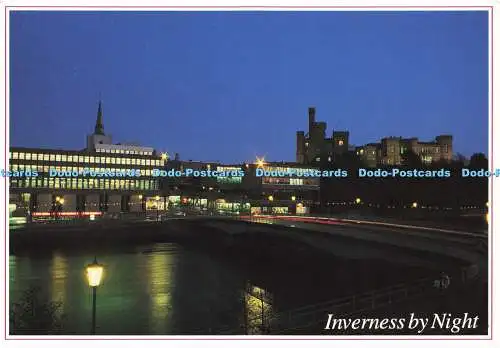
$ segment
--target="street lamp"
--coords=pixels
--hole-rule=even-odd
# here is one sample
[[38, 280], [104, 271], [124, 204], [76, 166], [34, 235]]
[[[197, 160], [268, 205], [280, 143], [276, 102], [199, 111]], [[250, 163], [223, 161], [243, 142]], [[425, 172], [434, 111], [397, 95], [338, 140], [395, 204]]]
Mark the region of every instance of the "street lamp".
[[92, 321], [91, 334], [95, 334], [96, 326], [96, 291], [98, 286], [100, 285], [103, 273], [103, 266], [97, 262], [96, 256], [92, 264], [87, 265], [86, 269], [86, 273], [87, 279], [89, 285], [92, 289]]
[[413, 202], [412, 204], [412, 208], [417, 208], [418, 207], [418, 203], [417, 202]]
[[64, 198], [57, 196], [55, 200], [56, 200], [55, 211], [55, 217], [57, 221], [59, 217], [59, 213], [61, 209], [62, 211], [62, 206], [64, 203]]
[[361, 199], [360, 198], [356, 198], [355, 200], [356, 204], [360, 204], [361, 203]]
[[274, 199], [275, 198], [271, 195], [269, 195], [268, 198], [268, 200], [272, 202]]
[[155, 196], [156, 205], [157, 215], [157, 222], [159, 219], [159, 206], [160, 196], [156, 195], [158, 196]]
[[291, 196], [291, 200], [294, 201], [296, 201], [296, 196]]

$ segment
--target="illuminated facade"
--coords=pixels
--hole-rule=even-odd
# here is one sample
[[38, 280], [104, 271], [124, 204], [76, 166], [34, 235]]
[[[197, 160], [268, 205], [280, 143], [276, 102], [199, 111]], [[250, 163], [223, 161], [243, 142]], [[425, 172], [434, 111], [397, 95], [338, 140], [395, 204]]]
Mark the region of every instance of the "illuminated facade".
[[[62, 216], [77, 215], [86, 215], [90, 212], [100, 213], [109, 212], [140, 212], [145, 210], [147, 197], [157, 195], [159, 191], [159, 180], [151, 175], [154, 168], [164, 168], [165, 160], [155, 154], [152, 148], [146, 147], [111, 144], [111, 136], [105, 135], [102, 123], [102, 107], [99, 103], [98, 115], [95, 132], [87, 138], [87, 148], [80, 151], [11, 147], [9, 155], [9, 170], [18, 176], [9, 177], [10, 191], [10, 203], [15, 204], [20, 209], [33, 216], [42, 216], [54, 213]], [[99, 172], [107, 172], [107, 175], [99, 176]]]
[[296, 135], [296, 162], [300, 164], [313, 164], [321, 162], [333, 162], [337, 156], [347, 152], [349, 148], [349, 132], [345, 131], [333, 131], [331, 137], [326, 137], [326, 122], [316, 122], [316, 109], [313, 107], [309, 107], [309, 125], [308, 134], [303, 131], [298, 131]]
[[320, 178], [291, 176], [277, 177], [256, 177], [256, 170], [260, 168], [266, 171], [278, 171], [285, 172], [293, 170], [298, 173], [317, 169], [294, 163], [276, 162], [249, 165], [245, 178], [244, 185], [248, 191], [253, 214], [305, 214], [310, 212], [313, 207], [319, 204], [320, 182]]
[[403, 165], [405, 153], [410, 151], [417, 155], [423, 163], [428, 164], [433, 162], [444, 161], [448, 162], [452, 160], [453, 153], [452, 140], [452, 135], [441, 135], [436, 137], [434, 141], [428, 142], [419, 142], [417, 138], [411, 138], [393, 137], [383, 138], [380, 143], [374, 143], [359, 147], [355, 150], [358, 155], [366, 167], [375, 167], [378, 165]]

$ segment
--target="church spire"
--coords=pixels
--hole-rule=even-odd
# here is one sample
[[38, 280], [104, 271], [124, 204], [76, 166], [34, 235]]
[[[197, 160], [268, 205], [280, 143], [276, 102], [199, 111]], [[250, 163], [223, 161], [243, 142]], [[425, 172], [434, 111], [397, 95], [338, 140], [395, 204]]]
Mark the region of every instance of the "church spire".
[[102, 135], [106, 135], [104, 133], [104, 129], [102, 121], [102, 103], [100, 99], [97, 114], [97, 118], [95, 127], [95, 131], [94, 134]]

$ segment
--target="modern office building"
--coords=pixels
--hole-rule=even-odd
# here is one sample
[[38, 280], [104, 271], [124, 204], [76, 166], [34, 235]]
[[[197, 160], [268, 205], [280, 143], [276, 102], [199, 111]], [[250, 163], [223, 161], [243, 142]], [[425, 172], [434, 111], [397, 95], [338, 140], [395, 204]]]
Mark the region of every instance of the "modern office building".
[[320, 186], [320, 178], [316, 177], [306, 177], [301, 175], [287, 176], [258, 176], [257, 171], [259, 169], [270, 173], [277, 172], [285, 173], [292, 170], [298, 173], [318, 169], [295, 163], [279, 162], [272, 162], [266, 163], [260, 160], [255, 163], [248, 166], [244, 184], [247, 190], [252, 213], [255, 214], [303, 214], [310, 213], [312, 209], [319, 204]]
[[16, 205], [18, 211], [23, 211], [28, 215], [34, 217], [58, 215], [65, 216], [99, 215], [103, 213], [140, 212], [145, 211], [148, 202], [160, 193], [158, 179], [152, 176], [152, 169], [163, 168], [166, 160], [165, 156], [159, 155], [150, 147], [122, 144], [113, 144], [111, 136], [105, 134], [102, 119], [102, 106], [99, 102], [95, 132], [87, 137], [87, 147], [82, 150], [62, 150], [35, 148], [11, 147], [9, 155], [10, 183], [10, 203]]
[[273, 172], [290, 170], [303, 171], [316, 169], [295, 163], [275, 162], [266, 163], [263, 159], [259, 159], [253, 163], [229, 164], [187, 161], [168, 161], [166, 170], [187, 170], [185, 169], [238, 173], [244, 174], [240, 176], [194, 177], [166, 177], [161, 179], [161, 196], [167, 198], [169, 209], [180, 209], [187, 212], [195, 213], [250, 214], [284, 214], [293, 213], [304, 214], [310, 211], [313, 205], [319, 203], [320, 178], [291, 176], [281, 177], [257, 176], [257, 169]]
[[372, 143], [356, 148], [356, 152], [366, 167], [375, 167], [378, 165], [399, 165], [404, 164], [405, 153], [410, 151], [420, 157], [421, 161], [425, 164], [429, 164], [433, 162], [444, 161], [448, 162], [452, 160], [453, 156], [452, 135], [441, 135], [436, 137], [434, 141], [426, 142], [421, 142], [416, 138], [389, 137], [381, 139], [380, 143]]
[[331, 137], [326, 137], [326, 130], [327, 126], [326, 122], [316, 122], [316, 109], [313, 107], [309, 107], [309, 115], [308, 132], [300, 131], [296, 132], [296, 162], [300, 164], [313, 164], [321, 162], [333, 162], [335, 157], [348, 151], [349, 147], [349, 131], [333, 131]]

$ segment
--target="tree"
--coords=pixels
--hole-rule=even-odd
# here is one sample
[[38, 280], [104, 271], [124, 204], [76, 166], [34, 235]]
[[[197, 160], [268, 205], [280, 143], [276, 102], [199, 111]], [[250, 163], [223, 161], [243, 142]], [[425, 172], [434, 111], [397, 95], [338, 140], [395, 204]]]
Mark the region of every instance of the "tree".
[[472, 155], [470, 160], [469, 167], [472, 168], [479, 169], [484, 168], [484, 169], [488, 168], [488, 161], [484, 153], [476, 153]]
[[25, 291], [19, 302], [11, 304], [10, 313], [10, 334], [24, 335], [57, 334], [62, 332], [64, 317], [62, 313], [62, 303], [53, 301], [45, 302], [40, 297], [41, 292], [39, 287], [31, 287]]

